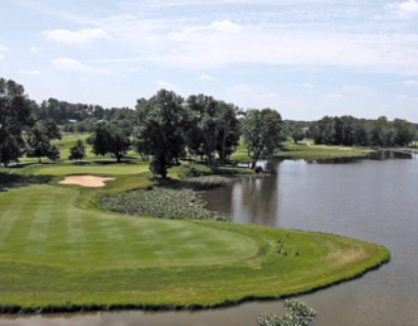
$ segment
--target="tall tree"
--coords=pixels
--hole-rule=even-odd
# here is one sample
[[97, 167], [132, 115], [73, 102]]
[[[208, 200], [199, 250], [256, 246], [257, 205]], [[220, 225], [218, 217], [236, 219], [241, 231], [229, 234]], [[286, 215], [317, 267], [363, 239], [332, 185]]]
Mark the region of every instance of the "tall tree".
[[70, 160], [81, 160], [86, 157], [85, 151], [85, 147], [82, 141], [83, 140], [78, 140], [75, 146], [71, 147], [70, 150], [70, 154], [68, 158]]
[[254, 169], [258, 160], [262, 156], [271, 156], [276, 149], [280, 148], [282, 139], [282, 120], [281, 115], [276, 111], [268, 108], [261, 110], [249, 110], [246, 117], [243, 122], [242, 133], [243, 131], [244, 141], [248, 150], [248, 154], [252, 159], [252, 169]]
[[22, 135], [22, 130], [32, 124], [30, 103], [24, 94], [24, 87], [11, 80], [0, 78], [0, 161], [5, 167], [12, 161], [17, 161], [21, 155], [21, 150], [25, 144]]
[[98, 123], [96, 128], [92, 136], [88, 140], [92, 147], [92, 152], [96, 155], [105, 155], [110, 154], [114, 156], [117, 160], [117, 162], [121, 162], [122, 157], [124, 157], [129, 149], [131, 145], [130, 136], [129, 132], [123, 128], [114, 124], [104, 123]]
[[183, 99], [174, 92], [162, 89], [148, 100], [142, 99], [138, 100], [136, 108], [137, 112], [136, 145], [137, 151], [143, 155], [148, 155], [152, 156], [150, 167], [153, 173], [160, 175], [164, 178], [167, 178], [167, 171], [185, 151], [185, 136], [188, 118], [187, 117], [187, 112], [183, 104]]
[[377, 120], [373, 122], [373, 126], [371, 132], [371, 143], [373, 146], [384, 147], [392, 146], [393, 144], [394, 136], [394, 132], [388, 120], [385, 116], [380, 116]]
[[202, 152], [210, 165], [214, 162], [217, 142], [220, 131], [220, 121], [218, 112], [219, 106], [219, 102], [210, 96], [199, 94], [190, 96], [187, 100], [188, 109], [192, 112], [192, 121], [189, 132], [189, 146], [192, 152], [197, 153]]
[[399, 119], [395, 119], [393, 122], [393, 126], [395, 133], [394, 137], [394, 141], [395, 145], [400, 146], [407, 146], [415, 139], [417, 132], [417, 127], [413, 124], [405, 120]]
[[240, 127], [240, 123], [237, 116], [239, 111], [239, 109], [233, 105], [220, 101], [218, 104], [218, 113], [217, 111], [219, 129], [218, 136], [216, 144], [216, 150], [217, 150], [220, 162], [224, 162], [235, 150], [238, 145], [240, 137], [241, 131]]
[[36, 122], [34, 126], [28, 131], [27, 144], [28, 142], [28, 157], [37, 157], [40, 164], [41, 162], [41, 158], [51, 156], [56, 157], [57, 148], [54, 149], [54, 145], [51, 145], [51, 140], [56, 139], [61, 139], [61, 135], [60, 131], [58, 127], [52, 119], [48, 119], [42, 120]]

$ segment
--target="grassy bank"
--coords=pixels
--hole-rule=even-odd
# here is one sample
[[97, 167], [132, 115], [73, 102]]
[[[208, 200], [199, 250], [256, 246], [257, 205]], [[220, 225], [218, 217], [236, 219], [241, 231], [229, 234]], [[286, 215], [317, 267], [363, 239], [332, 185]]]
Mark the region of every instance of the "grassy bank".
[[284, 150], [276, 153], [274, 157], [297, 159], [317, 160], [322, 159], [348, 158], [353, 157], [364, 157], [368, 155], [374, 151], [368, 148], [354, 147], [335, 146], [321, 145], [315, 145], [312, 141], [306, 140], [295, 145], [291, 140], [284, 143]]
[[[16, 188], [12, 182], [0, 194], [0, 303], [0, 312], [38, 312], [119, 309], [125, 308], [170, 309], [184, 307], [191, 309], [236, 303], [249, 298], [276, 297], [305, 292], [355, 277], [387, 261], [391, 255], [383, 246], [333, 235], [212, 221], [170, 220], [130, 216], [106, 211], [96, 205], [97, 200], [104, 195], [150, 185], [149, 172], [142, 172], [140, 164], [131, 170], [129, 164], [123, 175], [121, 165], [106, 165], [106, 175], [114, 175], [116, 180], [108, 182], [105, 188], [97, 189], [59, 185], [58, 181], [66, 174], [78, 173], [71, 164], [66, 171], [64, 164], [45, 171], [45, 165], [18, 169], [17, 175], [28, 181]], [[85, 172], [103, 175], [103, 170], [97, 165], [95, 170]], [[46, 178], [46, 172], [55, 176]]]
[[[313, 160], [341, 158], [360, 157], [365, 157], [374, 151], [368, 148], [336, 146], [319, 145], [315, 145], [312, 140], [305, 139], [297, 144], [290, 140], [283, 142], [283, 148], [276, 152], [274, 156], [280, 158]], [[249, 161], [247, 150], [243, 142], [241, 141], [235, 153], [231, 155], [231, 160], [236, 161]]]

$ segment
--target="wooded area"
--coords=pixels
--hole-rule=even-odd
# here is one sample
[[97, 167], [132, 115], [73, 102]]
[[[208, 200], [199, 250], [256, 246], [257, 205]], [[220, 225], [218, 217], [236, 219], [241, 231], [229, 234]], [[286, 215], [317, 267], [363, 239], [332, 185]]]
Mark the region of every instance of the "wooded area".
[[[12, 162], [18, 162], [21, 157], [25, 156], [38, 158], [39, 163], [44, 156], [54, 161], [60, 158], [60, 153], [57, 147], [51, 145], [51, 140], [61, 138], [61, 131], [91, 132], [91, 136], [87, 140], [92, 146], [93, 153], [97, 155], [110, 155], [121, 161], [129, 149], [135, 149], [143, 159], [149, 160], [152, 172], [165, 178], [170, 167], [179, 163], [179, 159], [199, 157], [201, 161], [211, 165], [216, 162], [225, 163], [236, 149], [242, 138], [254, 169], [258, 159], [272, 156], [281, 146], [282, 141], [291, 136], [296, 142], [306, 137], [313, 139], [316, 144], [385, 147], [409, 145], [416, 137], [417, 126], [405, 120], [396, 119], [391, 123], [385, 116], [374, 120], [358, 119], [350, 116], [334, 117], [327, 116], [316, 122], [283, 121], [281, 115], [275, 110], [268, 108], [262, 110], [254, 109], [243, 110], [234, 105], [203, 94], [192, 95], [185, 99], [172, 91], [162, 89], [149, 99], [142, 98], [138, 99], [135, 109], [125, 108], [117, 108], [105, 109], [99, 106], [71, 103], [50, 99], [39, 104], [31, 100], [25, 95], [23, 87], [13, 81], [0, 78], [0, 162], [6, 167]], [[71, 150], [71, 154], [68, 159], [81, 160], [85, 155], [84, 144], [80, 141]]]

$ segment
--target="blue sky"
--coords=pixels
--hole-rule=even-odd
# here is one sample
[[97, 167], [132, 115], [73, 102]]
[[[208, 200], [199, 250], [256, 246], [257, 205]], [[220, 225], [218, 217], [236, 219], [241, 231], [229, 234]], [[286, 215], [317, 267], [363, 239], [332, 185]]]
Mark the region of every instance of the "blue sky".
[[365, 118], [376, 118], [384, 114], [391, 119], [398, 117], [418, 123], [418, 0], [361, 1], [357, 0], [164, 0], [145, 1], [123, 0], [0, 0], [0, 76], [23, 84], [29, 97], [39, 102], [51, 97], [72, 102], [99, 104], [105, 107], [134, 107], [138, 98], [152, 96], [161, 88], [168, 88], [185, 97], [193, 94], [204, 93], [235, 104], [243, 108], [259, 108], [270, 107], [279, 111], [284, 119], [315, 120], [327, 115], [352, 115]]

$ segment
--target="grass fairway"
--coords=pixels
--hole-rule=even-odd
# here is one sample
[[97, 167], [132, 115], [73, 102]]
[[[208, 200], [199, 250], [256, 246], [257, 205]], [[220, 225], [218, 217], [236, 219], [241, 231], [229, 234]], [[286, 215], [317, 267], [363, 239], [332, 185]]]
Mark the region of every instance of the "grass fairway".
[[311, 140], [306, 140], [295, 145], [291, 140], [284, 143], [286, 151], [280, 151], [275, 154], [275, 157], [298, 159], [316, 160], [323, 159], [345, 158], [358, 157], [363, 157], [369, 155], [373, 150], [367, 148], [353, 147], [336, 146], [322, 145], [317, 145], [313, 144]]
[[103, 164], [99, 165], [95, 164], [84, 165], [66, 164], [60, 164], [56, 165], [52, 164], [41, 167], [40, 169], [38, 166], [34, 172], [35, 175], [50, 175], [59, 176], [81, 174], [90, 174], [113, 175], [118, 175], [139, 174], [144, 172], [149, 171], [148, 164], [137, 165], [139, 164], [125, 164]]
[[[177, 307], [211, 307], [227, 302], [236, 302], [249, 297], [274, 297], [307, 291], [354, 277], [387, 261], [391, 255], [383, 246], [332, 235], [211, 221], [163, 220], [147, 217], [132, 217], [105, 211], [95, 206], [93, 199], [103, 195], [150, 184], [145, 175], [122, 175], [118, 164], [106, 173], [117, 177], [102, 189], [88, 189], [80, 187], [51, 184], [33, 184], [25, 187], [13, 188], [0, 194], [0, 312], [41, 312], [71, 308], [88, 309], [94, 305], [100, 309], [153, 306], [167, 309]], [[66, 170], [47, 170], [53, 174], [74, 173], [72, 165]], [[39, 170], [29, 167], [33, 173], [47, 173], [42, 165]], [[96, 174], [104, 174], [97, 167]]]
[[[300, 159], [313, 160], [342, 158], [363, 157], [368, 155], [374, 151], [368, 148], [354, 147], [319, 145], [315, 145], [312, 140], [305, 140], [296, 144], [292, 141], [288, 140], [288, 141], [283, 142], [284, 150], [277, 151], [274, 156], [278, 158]], [[231, 159], [237, 161], [250, 161], [245, 145], [241, 138], [241, 140], [236, 152], [231, 155]]]

